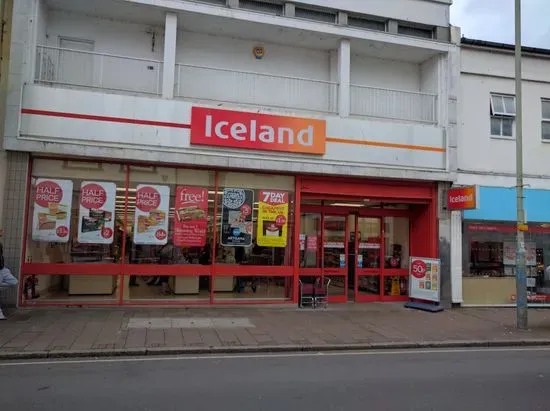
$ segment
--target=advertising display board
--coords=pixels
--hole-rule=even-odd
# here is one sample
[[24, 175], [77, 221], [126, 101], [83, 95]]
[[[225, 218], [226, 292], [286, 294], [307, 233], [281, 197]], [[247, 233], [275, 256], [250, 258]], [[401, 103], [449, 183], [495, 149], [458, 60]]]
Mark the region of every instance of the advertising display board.
[[440, 301], [440, 269], [441, 265], [439, 259], [416, 257], [410, 257], [409, 272], [409, 297], [416, 299], [439, 303]]

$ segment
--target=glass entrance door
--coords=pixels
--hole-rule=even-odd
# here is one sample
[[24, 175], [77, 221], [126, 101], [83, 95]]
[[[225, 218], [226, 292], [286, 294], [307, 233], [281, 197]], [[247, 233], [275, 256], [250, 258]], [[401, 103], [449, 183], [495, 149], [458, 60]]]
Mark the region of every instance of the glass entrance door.
[[327, 278], [330, 279], [329, 291], [329, 302], [347, 302], [347, 289], [348, 245], [346, 240], [348, 235], [347, 224], [347, 215], [329, 215], [321, 211], [313, 210], [311, 212], [303, 210], [300, 217], [300, 280], [305, 283], [309, 283], [319, 280], [323, 281]]
[[382, 286], [382, 265], [381, 263], [383, 254], [382, 227], [381, 218], [377, 217], [366, 217], [358, 216], [356, 220], [355, 247], [356, 252], [355, 265], [355, 300], [359, 302], [372, 301], [376, 301], [380, 300], [383, 293]]
[[330, 279], [329, 291], [329, 301], [340, 302], [346, 302], [348, 291], [347, 287], [348, 279], [348, 250], [347, 215], [323, 215], [323, 264], [322, 268], [323, 276]]

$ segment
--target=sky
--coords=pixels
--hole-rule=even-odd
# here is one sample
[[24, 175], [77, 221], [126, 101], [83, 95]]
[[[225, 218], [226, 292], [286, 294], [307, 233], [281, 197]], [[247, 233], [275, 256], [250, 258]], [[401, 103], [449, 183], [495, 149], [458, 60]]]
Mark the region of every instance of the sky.
[[[451, 9], [451, 23], [461, 28], [462, 35], [468, 38], [514, 44], [514, 0], [454, 0]], [[522, 42], [523, 46], [538, 47], [550, 49], [550, 0], [522, 0]]]

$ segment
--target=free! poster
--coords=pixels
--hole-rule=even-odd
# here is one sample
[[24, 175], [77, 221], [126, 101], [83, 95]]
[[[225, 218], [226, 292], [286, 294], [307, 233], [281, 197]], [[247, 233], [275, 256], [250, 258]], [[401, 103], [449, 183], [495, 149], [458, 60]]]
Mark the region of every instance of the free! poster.
[[167, 244], [168, 234], [168, 219], [170, 195], [170, 186], [148, 185], [141, 184], [136, 187], [136, 202], [134, 218], [134, 243], [141, 245], [163, 245]]
[[253, 212], [254, 194], [253, 190], [232, 188], [226, 188], [223, 193], [222, 206], [221, 240], [221, 244], [225, 246], [249, 246], [252, 244], [253, 222]]
[[71, 180], [66, 180], [46, 179], [40, 178], [35, 181], [34, 206], [32, 232], [32, 240], [37, 241], [64, 243], [68, 242], [69, 238], [73, 189], [73, 184]]
[[206, 244], [207, 230], [208, 200], [208, 189], [199, 187], [187, 186], [178, 186], [176, 189], [174, 220], [174, 245], [182, 247], [202, 247]]
[[265, 190], [260, 191], [257, 228], [257, 245], [264, 247], [286, 247], [287, 243], [288, 215], [289, 201], [289, 196], [288, 192], [283, 191]]
[[79, 202], [78, 237], [78, 242], [88, 244], [112, 244], [114, 236], [116, 184], [108, 182], [103, 182], [83, 181], [81, 184]]

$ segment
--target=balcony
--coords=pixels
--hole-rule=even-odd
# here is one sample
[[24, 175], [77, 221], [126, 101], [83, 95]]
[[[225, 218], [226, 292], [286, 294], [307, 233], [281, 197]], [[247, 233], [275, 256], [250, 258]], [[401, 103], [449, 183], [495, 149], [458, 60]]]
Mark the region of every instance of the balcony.
[[419, 122], [431, 124], [436, 123], [436, 107], [437, 95], [426, 93], [387, 89], [351, 84], [350, 89], [350, 94], [351, 100], [350, 111], [352, 115]]
[[84, 51], [45, 46], [37, 46], [37, 52], [35, 78], [36, 83], [57, 86], [64, 86], [145, 94], [160, 95], [162, 90], [162, 81], [163, 61], [153, 60], [88, 51]]
[[259, 73], [185, 64], [177, 64], [175, 96], [187, 99], [194, 99], [250, 105], [284, 108], [329, 113], [337, 113], [337, 103], [338, 83], [319, 80]]
[[[174, 95], [178, 98], [208, 102], [217, 102], [334, 114], [338, 114], [338, 83], [324, 80], [270, 74], [197, 65], [177, 63], [175, 69]], [[92, 89], [126, 93], [134, 93], [160, 96], [162, 92], [163, 61], [103, 53], [46, 46], [37, 46], [35, 82], [44, 85]], [[436, 123], [436, 106], [437, 98], [436, 94], [396, 90], [352, 84], [350, 88], [351, 115], [356, 116], [408, 121], [431, 124]]]

